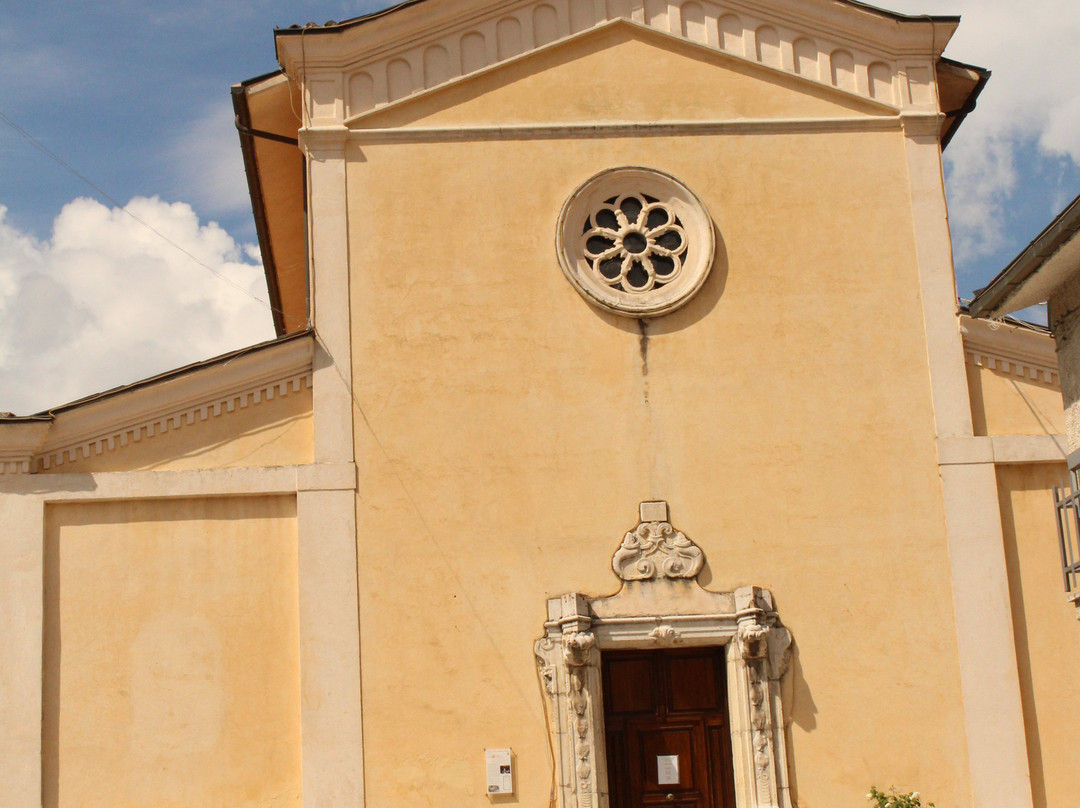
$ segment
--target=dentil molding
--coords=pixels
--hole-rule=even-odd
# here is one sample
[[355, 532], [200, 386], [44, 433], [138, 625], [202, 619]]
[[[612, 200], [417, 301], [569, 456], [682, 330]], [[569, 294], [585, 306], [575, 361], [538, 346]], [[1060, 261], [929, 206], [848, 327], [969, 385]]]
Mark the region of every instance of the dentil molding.
[[965, 315], [960, 317], [960, 322], [966, 361], [976, 367], [985, 368], [1054, 387], [1060, 390], [1059, 368], [1053, 338], [1045, 330], [1002, 322], [970, 318]]
[[42, 471], [49, 471], [70, 462], [86, 459], [186, 427], [250, 408], [312, 387], [312, 373], [308, 372], [283, 379], [261, 384], [244, 390], [233, 391], [223, 396], [160, 415], [73, 443], [51, 448], [37, 456], [37, 466]]
[[21, 474], [56, 470], [63, 465], [102, 454], [183, 428], [258, 406], [269, 401], [311, 389], [312, 380], [313, 341], [310, 335], [298, 335], [255, 347], [92, 398], [32, 418], [14, 419], [17, 423], [0, 423], [0, 474]]

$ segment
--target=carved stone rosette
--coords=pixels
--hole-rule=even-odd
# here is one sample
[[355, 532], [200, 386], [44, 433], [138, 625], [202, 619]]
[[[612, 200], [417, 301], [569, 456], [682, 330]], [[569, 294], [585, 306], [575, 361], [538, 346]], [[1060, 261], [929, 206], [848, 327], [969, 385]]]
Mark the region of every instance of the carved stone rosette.
[[[729, 682], [730, 714], [736, 796], [739, 808], [790, 808], [786, 744], [780, 683], [789, 666], [791, 635], [780, 622], [769, 590], [744, 586], [732, 592], [708, 592], [692, 580], [705, 562], [701, 550], [668, 524], [666, 502], [648, 502], [641, 505], [641, 524], [625, 537], [611, 564], [622, 580], [634, 583], [610, 597], [592, 598], [574, 593], [549, 600], [545, 634], [534, 644], [539, 676], [546, 698], [551, 699], [551, 730], [557, 753], [557, 776], [561, 808], [607, 808], [608, 800], [600, 661], [604, 651], [672, 645], [725, 646]], [[685, 610], [656, 614], [657, 603], [686, 603]]]

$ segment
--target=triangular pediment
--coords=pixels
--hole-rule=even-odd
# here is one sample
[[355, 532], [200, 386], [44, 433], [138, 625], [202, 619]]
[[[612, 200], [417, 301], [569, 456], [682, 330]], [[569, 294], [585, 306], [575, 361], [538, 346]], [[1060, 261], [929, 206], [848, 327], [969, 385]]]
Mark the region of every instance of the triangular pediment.
[[725, 54], [629, 21], [619, 20], [522, 57], [353, 118], [348, 123], [354, 129], [407, 127], [502, 126], [561, 123], [569, 124], [798, 119], [824, 119], [871, 115], [896, 115], [894, 108]]
[[[837, 0], [727, 0], [723, 3], [668, 0], [592, 0], [513, 2], [506, 0], [425, 0], [348, 22], [278, 31], [279, 57], [287, 72], [306, 86], [305, 124], [316, 126], [351, 124], [368, 113], [410, 102], [415, 97], [500, 68], [622, 21], [730, 59], [732, 64], [753, 65], [847, 97], [862, 99], [900, 111], [938, 112], [935, 65], [958, 20], [950, 17], [904, 17]], [[649, 83], [649, 66], [640, 66], [628, 79]]]

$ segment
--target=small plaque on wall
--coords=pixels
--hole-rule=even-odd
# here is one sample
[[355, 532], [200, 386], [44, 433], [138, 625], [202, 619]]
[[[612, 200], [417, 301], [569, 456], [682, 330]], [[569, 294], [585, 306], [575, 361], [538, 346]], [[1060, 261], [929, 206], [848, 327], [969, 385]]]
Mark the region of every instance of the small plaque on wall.
[[513, 793], [512, 759], [511, 751], [508, 747], [504, 749], [485, 749], [485, 768], [488, 795], [505, 795]]
[[657, 781], [659, 785], [676, 785], [680, 783], [679, 770], [679, 755], [657, 755]]

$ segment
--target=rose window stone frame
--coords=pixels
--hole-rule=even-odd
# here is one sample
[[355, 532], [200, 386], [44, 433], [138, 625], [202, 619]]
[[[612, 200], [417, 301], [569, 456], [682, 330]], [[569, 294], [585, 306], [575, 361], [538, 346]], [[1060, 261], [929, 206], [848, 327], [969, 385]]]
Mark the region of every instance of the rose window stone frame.
[[557, 254], [563, 271], [572, 286], [591, 304], [611, 313], [638, 318], [665, 315], [686, 304], [704, 284], [714, 261], [715, 243], [713, 222], [703, 202], [689, 187], [671, 175], [653, 168], [625, 166], [604, 170], [585, 181], [566, 199], [559, 216], [556, 235]]

